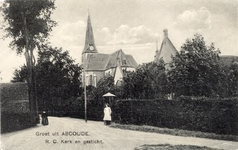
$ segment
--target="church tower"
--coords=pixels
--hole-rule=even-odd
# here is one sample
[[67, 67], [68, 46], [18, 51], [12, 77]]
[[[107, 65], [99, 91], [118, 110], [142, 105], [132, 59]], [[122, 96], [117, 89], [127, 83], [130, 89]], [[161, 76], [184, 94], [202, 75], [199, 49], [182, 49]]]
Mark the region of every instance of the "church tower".
[[93, 30], [91, 22], [91, 20], [89, 12], [88, 13], [87, 26], [85, 40], [85, 44], [82, 54], [82, 62], [83, 64], [85, 60], [86, 62], [87, 56], [88, 54], [93, 53], [98, 53], [94, 40]]

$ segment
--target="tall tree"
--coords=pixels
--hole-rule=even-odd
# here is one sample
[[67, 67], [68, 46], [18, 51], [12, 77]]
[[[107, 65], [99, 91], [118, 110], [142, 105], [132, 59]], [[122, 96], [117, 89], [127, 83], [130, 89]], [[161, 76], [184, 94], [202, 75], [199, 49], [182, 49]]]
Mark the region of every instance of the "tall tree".
[[69, 100], [73, 97], [75, 98], [82, 94], [82, 89], [79, 88], [80, 84], [80, 79], [81, 69], [78, 64], [75, 64], [73, 59], [69, 55], [68, 51], [64, 51], [60, 48], [50, 48], [46, 47], [40, 50], [38, 56], [39, 54], [38, 62], [36, 70], [37, 70], [37, 92], [40, 104], [40, 109], [43, 110], [47, 109], [51, 111], [56, 112], [63, 111], [64, 107], [66, 110], [69, 106], [67, 105]]
[[[46, 47], [39, 49], [37, 63], [35, 67], [37, 94], [39, 106], [39, 110], [43, 111], [44, 110], [48, 110], [52, 112], [56, 112], [59, 111], [63, 112], [69, 110], [70, 104], [74, 100], [82, 94], [82, 90], [80, 87], [81, 82], [80, 79], [81, 69], [79, 65], [74, 63], [74, 61], [69, 55], [68, 51], [64, 51], [60, 48], [54, 48], [46, 46]], [[22, 66], [14, 72], [14, 76], [12, 82], [21, 82], [27, 80], [27, 70], [26, 66]]]
[[5, 0], [2, 8], [5, 21], [8, 23], [8, 26], [4, 26], [7, 33], [6, 37], [12, 37], [13, 39], [11, 43], [10, 42], [10, 47], [14, 48], [18, 54], [24, 53], [26, 60], [26, 64], [28, 75], [27, 82], [28, 80], [29, 91], [30, 109], [32, 113], [35, 117], [37, 116], [36, 111], [37, 110], [35, 82], [34, 71], [34, 67], [36, 62], [34, 56], [33, 51], [36, 47], [40, 47], [42, 44], [47, 42], [48, 37], [49, 33], [56, 24], [57, 23], [50, 18], [52, 13], [55, 8], [53, 0]]
[[209, 46], [206, 45], [204, 39], [200, 34], [196, 34], [192, 40], [188, 39], [187, 38], [186, 42], [182, 45], [180, 53], [173, 57], [172, 63], [170, 65], [170, 70], [168, 73], [168, 80], [169, 78], [171, 92], [175, 93], [176, 96], [184, 95], [189, 96], [217, 96], [219, 87], [220, 76], [221, 68], [219, 64], [219, 50], [216, 50], [213, 43]]

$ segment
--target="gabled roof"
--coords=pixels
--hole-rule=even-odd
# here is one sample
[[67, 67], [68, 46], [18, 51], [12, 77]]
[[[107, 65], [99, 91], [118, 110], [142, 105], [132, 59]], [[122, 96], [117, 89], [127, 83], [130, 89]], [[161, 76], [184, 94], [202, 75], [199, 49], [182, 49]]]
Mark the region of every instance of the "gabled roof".
[[129, 67], [136, 68], [138, 65], [135, 60], [131, 55], [127, 55], [121, 50], [119, 50], [111, 54], [102, 54], [96, 53], [88, 54], [88, 58], [86, 64], [86, 70], [103, 71], [104, 71], [108, 69], [117, 67], [119, 65], [122, 67]]
[[164, 38], [162, 42], [161, 47], [159, 51], [159, 52], [156, 53], [156, 57], [155, 60], [158, 61], [162, 58], [163, 58], [163, 59], [165, 63], [165, 64], [170, 63], [172, 60], [171, 56], [175, 56], [178, 52], [168, 37], [168, 31], [166, 28], [164, 31]]
[[229, 66], [231, 65], [233, 61], [236, 62], [238, 62], [238, 56], [226, 55], [221, 55], [220, 57], [220, 61], [226, 65]]
[[138, 66], [136, 62], [132, 56], [130, 55], [126, 55], [121, 49], [115, 52], [110, 55], [109, 60], [107, 65], [107, 69], [114, 67], [116, 67], [118, 64], [119, 63], [121, 67], [131, 67], [136, 68]]

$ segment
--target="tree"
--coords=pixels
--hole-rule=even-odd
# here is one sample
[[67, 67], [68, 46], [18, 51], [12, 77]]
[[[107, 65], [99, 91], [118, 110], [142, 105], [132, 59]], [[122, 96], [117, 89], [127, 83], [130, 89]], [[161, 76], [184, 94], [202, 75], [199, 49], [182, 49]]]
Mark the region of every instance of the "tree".
[[220, 54], [219, 50], [216, 50], [213, 43], [209, 46], [206, 45], [204, 39], [200, 34], [196, 34], [192, 40], [188, 39], [186, 41], [181, 48], [181, 51], [175, 56], [170, 64], [170, 69], [168, 72], [168, 76], [170, 87], [171, 92], [176, 94], [176, 96], [184, 95], [189, 96], [206, 96], [208, 97], [219, 96], [218, 90], [220, 86], [221, 68], [219, 64], [219, 59], [220, 61], [219, 54]]
[[165, 65], [162, 59], [159, 63], [153, 62], [141, 65], [135, 72], [127, 72], [125, 77], [123, 79], [123, 97], [126, 98], [132, 98], [149, 99], [160, 98], [164, 97], [167, 93], [167, 81], [165, 69]]
[[115, 89], [114, 82], [114, 78], [111, 76], [106, 76], [102, 78], [98, 81], [97, 86], [98, 87], [87, 86], [88, 99], [89, 101], [92, 100], [97, 100], [95, 101], [101, 100], [103, 95], [108, 92], [110, 92], [114, 93]]
[[[81, 67], [77, 64], [75, 64], [73, 59], [69, 55], [68, 51], [63, 51], [62, 48], [54, 48], [46, 46], [39, 49], [37, 63], [35, 67], [36, 82], [39, 110], [44, 111], [42, 110], [47, 110], [51, 111], [55, 115], [60, 114], [57, 112], [65, 113], [71, 109], [73, 109], [71, 105], [72, 105], [73, 101], [83, 93], [82, 88], [80, 88], [81, 80], [80, 82]], [[23, 66], [19, 69], [14, 72], [13, 82], [21, 82], [27, 80], [27, 70], [26, 66]]]
[[62, 48], [51, 48], [45, 47], [39, 51], [38, 65], [36, 66], [37, 74], [36, 73], [37, 79], [37, 91], [38, 97], [40, 101], [41, 110], [46, 109], [50, 110], [54, 112], [57, 111], [57, 112], [62, 111], [66, 108], [70, 107], [68, 101], [72, 97], [76, 98], [82, 94], [82, 89], [79, 88], [81, 82], [80, 80], [81, 69], [78, 64], [74, 64], [74, 60], [70, 57], [68, 51], [63, 51]]
[[55, 20], [54, 22], [50, 17], [52, 12], [55, 8], [54, 1], [50, 0], [5, 0], [2, 8], [5, 21], [9, 24], [5, 27], [5, 31], [7, 31], [6, 37], [12, 37], [13, 39], [9, 46], [16, 50], [18, 54], [24, 53], [26, 60], [26, 64], [28, 75], [27, 81], [28, 83], [30, 105], [30, 109], [33, 115], [37, 117], [36, 111], [37, 109], [36, 99], [36, 95], [34, 71], [34, 67], [36, 62], [33, 54], [33, 50], [37, 47], [40, 47], [42, 44], [47, 42], [48, 37], [49, 33], [56, 24]]
[[26, 65], [24, 65], [19, 68], [21, 69], [15, 69], [15, 70], [13, 74], [13, 79], [10, 81], [14, 83], [15, 82], [27, 82], [27, 69]]

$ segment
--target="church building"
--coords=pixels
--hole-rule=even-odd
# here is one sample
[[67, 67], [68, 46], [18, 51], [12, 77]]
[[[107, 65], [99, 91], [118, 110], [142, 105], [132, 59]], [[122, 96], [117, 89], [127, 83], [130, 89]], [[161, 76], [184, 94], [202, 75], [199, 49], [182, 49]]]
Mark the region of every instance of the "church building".
[[128, 55], [126, 54], [120, 49], [111, 54], [105, 54], [99, 53], [94, 40], [93, 28], [92, 27], [90, 15], [88, 14], [87, 26], [86, 33], [85, 44], [84, 48], [82, 52], [82, 63], [85, 73], [82, 77], [83, 85], [85, 82], [86, 86], [91, 85], [96, 87], [97, 86], [97, 82], [102, 78], [106, 76], [112, 76], [114, 79], [114, 83], [116, 84], [122, 81], [123, 75], [123, 70], [131, 71], [135, 71], [138, 65], [132, 55]]
[[[162, 58], [165, 64], [167, 64], [171, 62], [172, 60], [172, 56], [175, 56], [178, 52], [175, 47], [172, 43], [168, 37], [168, 30], [166, 29], [163, 30], [164, 34], [164, 38], [161, 44], [160, 50], [158, 50], [158, 43], [156, 43], [156, 49], [155, 60], [153, 61], [158, 62], [160, 62], [158, 61]], [[165, 66], [168, 67], [168, 65]]]

